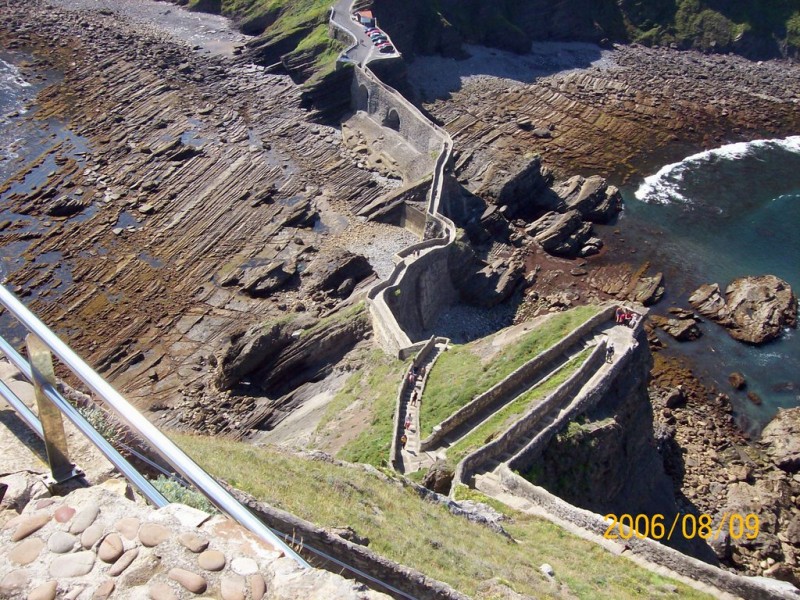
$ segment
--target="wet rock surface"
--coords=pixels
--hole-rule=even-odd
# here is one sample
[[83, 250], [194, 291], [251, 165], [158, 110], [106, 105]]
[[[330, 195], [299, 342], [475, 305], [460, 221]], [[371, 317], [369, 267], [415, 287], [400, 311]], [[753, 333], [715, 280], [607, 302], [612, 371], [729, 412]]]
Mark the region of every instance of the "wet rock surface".
[[[395, 247], [391, 226], [384, 225], [377, 241], [362, 228], [350, 231], [350, 212], [384, 194], [391, 186], [350, 161], [337, 128], [310, 122], [298, 87], [286, 76], [265, 73], [264, 68], [220, 56], [203, 56], [165, 26], [151, 24], [149, 13], [137, 17], [134, 4], [113, 12], [104, 3], [64, 0], [49, 5], [43, 2], [8, 2], [0, 18], [0, 39], [5, 47], [27, 47], [34, 57], [23, 72], [30, 79], [44, 68], [62, 72], [64, 76], [41, 90], [35, 119], [60, 119], [87, 147], [75, 154], [59, 139], [49, 150], [27, 163], [20, 161], [18, 173], [0, 186], [0, 193], [10, 210], [27, 215], [43, 231], [24, 229], [10, 222], [4, 230], [3, 244], [27, 240], [20, 267], [9, 280], [20, 296], [34, 295], [45, 285], [59, 288], [58, 296], [41, 294], [31, 306], [43, 320], [65, 335], [73, 347], [142, 408], [186, 410], [200, 390], [206, 390], [215, 373], [215, 353], [223, 348], [232, 331], [277, 319], [296, 309], [319, 318], [363, 282], [364, 267], [312, 297], [300, 286], [300, 272], [317, 257], [341, 247], [365, 247], [376, 261], [384, 261], [381, 246]], [[57, 165], [29, 194], [12, 190], [50, 159]], [[34, 256], [58, 254], [55, 263], [35, 263]], [[18, 117], [35, 125], [32, 114]], [[68, 188], [72, 199], [56, 192]]]

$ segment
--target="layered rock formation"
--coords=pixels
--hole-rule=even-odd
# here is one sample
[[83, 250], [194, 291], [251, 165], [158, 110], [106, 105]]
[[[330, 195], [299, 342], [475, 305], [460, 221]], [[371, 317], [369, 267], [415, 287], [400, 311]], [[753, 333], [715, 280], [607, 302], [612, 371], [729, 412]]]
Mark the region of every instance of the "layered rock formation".
[[772, 275], [736, 279], [727, 287], [723, 296], [717, 283], [702, 286], [690, 296], [689, 303], [697, 309], [699, 313], [725, 327], [734, 339], [753, 344], [760, 344], [778, 337], [784, 327], [797, 327], [797, 299], [788, 283]]
[[[761, 442], [766, 445], [766, 450], [771, 460], [780, 468], [787, 472], [792, 474], [800, 472], [800, 407], [790, 409], [779, 409], [777, 416], [766, 426], [762, 433]], [[800, 542], [798, 539], [795, 543]]]

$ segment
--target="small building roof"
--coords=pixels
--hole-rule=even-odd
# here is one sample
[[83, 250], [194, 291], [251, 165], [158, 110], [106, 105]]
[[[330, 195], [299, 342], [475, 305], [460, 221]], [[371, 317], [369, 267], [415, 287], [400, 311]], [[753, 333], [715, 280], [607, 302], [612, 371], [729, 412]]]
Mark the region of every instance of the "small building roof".
[[360, 10], [362, 11], [357, 11], [356, 15], [357, 14], [361, 17], [367, 19], [371, 19], [373, 18], [373, 14], [371, 10]]

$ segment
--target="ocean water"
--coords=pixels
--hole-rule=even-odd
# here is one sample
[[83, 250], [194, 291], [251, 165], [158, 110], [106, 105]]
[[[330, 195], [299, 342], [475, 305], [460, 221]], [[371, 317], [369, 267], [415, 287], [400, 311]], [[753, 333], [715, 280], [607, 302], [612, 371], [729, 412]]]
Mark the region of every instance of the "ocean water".
[[[665, 299], [653, 309], [661, 314], [672, 305], [689, 307], [687, 300], [692, 291], [704, 283], [718, 283], [723, 290], [734, 278], [749, 275], [773, 274], [787, 281], [796, 293], [800, 291], [800, 135], [780, 140], [764, 140], [730, 145], [690, 156], [677, 163], [667, 165], [638, 184], [623, 189], [625, 208], [616, 227], [621, 232], [616, 237], [607, 229], [605, 238], [626, 249], [637, 260], [649, 260], [665, 273], [667, 292]], [[779, 340], [760, 346], [745, 345], [730, 338], [722, 327], [705, 321], [701, 326], [703, 337], [695, 342], [679, 343], [667, 338], [671, 350], [686, 357], [696, 373], [732, 397], [738, 422], [748, 432], [755, 435], [779, 408], [800, 406], [800, 335], [794, 330], [786, 330]], [[755, 391], [764, 400], [760, 408], [748, 400], [745, 392], [735, 392], [726, 381], [732, 371], [742, 371], [748, 382], [747, 391]]]

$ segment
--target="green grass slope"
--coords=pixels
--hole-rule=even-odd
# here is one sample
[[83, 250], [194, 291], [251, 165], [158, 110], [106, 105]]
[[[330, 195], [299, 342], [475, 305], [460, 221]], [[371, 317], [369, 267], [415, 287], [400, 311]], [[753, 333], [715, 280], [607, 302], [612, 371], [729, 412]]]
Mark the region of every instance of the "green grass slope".
[[258, 37], [249, 45], [264, 63], [273, 63], [285, 57], [288, 62], [296, 66], [292, 73], [302, 80], [312, 79], [317, 80], [334, 69], [336, 58], [344, 46], [328, 36], [328, 19], [331, 3], [327, 0], [182, 0], [187, 8], [220, 14], [232, 18], [243, 33]]
[[[486, 528], [452, 515], [443, 507], [420, 498], [414, 490], [394, 481], [384, 481], [365, 470], [297, 457], [274, 450], [208, 437], [175, 435], [174, 439], [209, 472], [261, 500], [324, 527], [352, 526], [358, 534], [370, 538], [369, 548], [387, 558], [414, 568], [473, 597], [501, 597], [482, 594], [487, 581], [494, 578], [519, 593], [541, 598], [629, 599], [638, 598], [710, 598], [682, 584], [652, 573], [591, 543], [576, 537], [545, 520], [503, 508], [509, 519], [503, 525], [514, 541]], [[539, 572], [539, 566], [546, 562], [553, 566], [560, 586], [549, 581]]]

